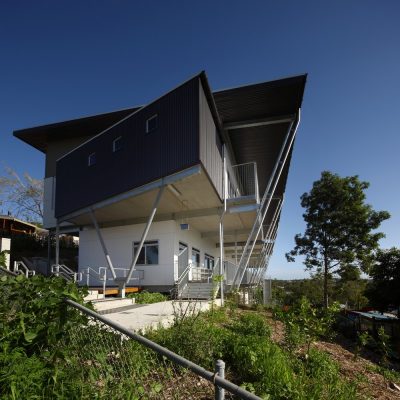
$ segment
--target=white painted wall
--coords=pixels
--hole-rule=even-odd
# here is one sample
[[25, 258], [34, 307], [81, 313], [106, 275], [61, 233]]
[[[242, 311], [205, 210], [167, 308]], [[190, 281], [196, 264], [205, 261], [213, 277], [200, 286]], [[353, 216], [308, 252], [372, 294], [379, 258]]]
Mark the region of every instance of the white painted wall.
[[[189, 246], [189, 259], [193, 247], [200, 249], [200, 261], [203, 266], [205, 253], [218, 258], [218, 250], [215, 244], [211, 239], [202, 239], [200, 232], [193, 229], [181, 231], [179, 222], [173, 221], [153, 222], [146, 240], [159, 240], [159, 265], [137, 265], [135, 269], [143, 271], [143, 278], [139, 281], [131, 281], [131, 285], [152, 286], [165, 285], [172, 286], [178, 278], [178, 258], [179, 240]], [[146, 224], [139, 224], [102, 229], [102, 234], [114, 267], [128, 269], [133, 257], [132, 246], [133, 242], [139, 241]], [[98, 271], [99, 267], [106, 267], [107, 264], [95, 229], [81, 231], [80, 236], [79, 259], [79, 271], [83, 272], [88, 266]], [[90, 284], [101, 286], [101, 282], [90, 278]], [[106, 276], [111, 277], [109, 270]], [[87, 282], [84, 277], [82, 282]]]
[[204, 257], [206, 253], [215, 258], [215, 263], [219, 255], [219, 251], [216, 247], [215, 241], [209, 239], [201, 238], [201, 233], [195, 229], [191, 228], [189, 223], [189, 230], [180, 230], [180, 223], [175, 222], [176, 236], [176, 240], [174, 246], [175, 279], [178, 279], [178, 254], [179, 242], [185, 243], [188, 247], [189, 255], [189, 261], [191, 260], [192, 250], [193, 247], [200, 250], [200, 263], [201, 267], [204, 267]]

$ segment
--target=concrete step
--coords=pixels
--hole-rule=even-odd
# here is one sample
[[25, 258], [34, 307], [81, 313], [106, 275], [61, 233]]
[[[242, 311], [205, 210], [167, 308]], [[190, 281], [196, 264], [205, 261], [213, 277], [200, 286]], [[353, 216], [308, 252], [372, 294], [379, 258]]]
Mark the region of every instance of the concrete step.
[[180, 298], [185, 299], [211, 299], [212, 297], [213, 284], [211, 283], [195, 282], [189, 282], [184, 288], [180, 294]]
[[100, 300], [93, 302], [94, 307], [97, 312], [102, 315], [106, 314], [115, 313], [128, 310], [134, 308], [140, 307], [141, 305], [135, 305], [135, 299], [127, 298], [123, 299], [119, 299], [115, 298], [117, 299], [112, 299]]
[[84, 301], [94, 301], [103, 298], [103, 295], [100, 295], [98, 290], [88, 290], [89, 294], [84, 298]]

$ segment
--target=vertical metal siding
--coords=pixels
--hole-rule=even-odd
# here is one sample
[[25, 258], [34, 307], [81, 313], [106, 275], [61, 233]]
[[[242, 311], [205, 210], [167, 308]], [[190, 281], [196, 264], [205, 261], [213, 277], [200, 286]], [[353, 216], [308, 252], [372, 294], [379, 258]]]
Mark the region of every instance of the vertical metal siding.
[[219, 149], [217, 143], [218, 138], [217, 137], [218, 133], [203, 89], [201, 83], [199, 82], [200, 124], [200, 159], [219, 195], [222, 199], [223, 193], [223, 185], [222, 181], [223, 171], [223, 162], [222, 153]]
[[[119, 124], [88, 142], [57, 162], [56, 215], [58, 217], [105, 199], [184, 169], [199, 162], [199, 94], [199, 79], [196, 77], [138, 112]], [[150, 133], [146, 134], [146, 120], [155, 114], [158, 114], [158, 128]], [[122, 139], [122, 149], [114, 153], [112, 149], [112, 141], [120, 135]], [[88, 154], [96, 152], [96, 164], [90, 167], [87, 166]]]

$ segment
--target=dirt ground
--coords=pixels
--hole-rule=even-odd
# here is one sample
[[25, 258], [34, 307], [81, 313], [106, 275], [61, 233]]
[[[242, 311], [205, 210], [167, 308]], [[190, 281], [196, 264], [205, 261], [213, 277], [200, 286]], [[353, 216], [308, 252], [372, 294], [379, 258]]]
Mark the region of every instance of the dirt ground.
[[[313, 346], [329, 354], [335, 360], [340, 364], [340, 371], [344, 379], [356, 381], [361, 398], [370, 399], [395, 400], [400, 399], [400, 391], [389, 387], [395, 383], [385, 379], [381, 374], [376, 371], [378, 366], [378, 357], [375, 353], [368, 351], [364, 351], [359, 357], [355, 358], [354, 353], [355, 346], [353, 342], [341, 336], [337, 336], [333, 342], [329, 342], [321, 341], [313, 343]], [[272, 330], [272, 340], [278, 343], [282, 343], [284, 339], [284, 326], [282, 322], [270, 319]], [[400, 365], [392, 365], [395, 369], [400, 370]]]

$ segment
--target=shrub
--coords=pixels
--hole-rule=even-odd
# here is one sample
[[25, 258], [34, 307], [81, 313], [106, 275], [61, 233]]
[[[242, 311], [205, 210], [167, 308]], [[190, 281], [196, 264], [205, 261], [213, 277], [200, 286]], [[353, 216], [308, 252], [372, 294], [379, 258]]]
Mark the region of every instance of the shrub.
[[230, 329], [239, 334], [247, 336], [248, 335], [270, 338], [271, 334], [271, 329], [264, 318], [259, 314], [252, 312], [248, 312], [240, 315], [238, 319], [232, 325]]
[[138, 293], [133, 293], [128, 295], [127, 297], [132, 298], [134, 298], [136, 303], [139, 304], [149, 304], [166, 301], [169, 300], [167, 296], [160, 293], [154, 292], [149, 292], [144, 290]]

